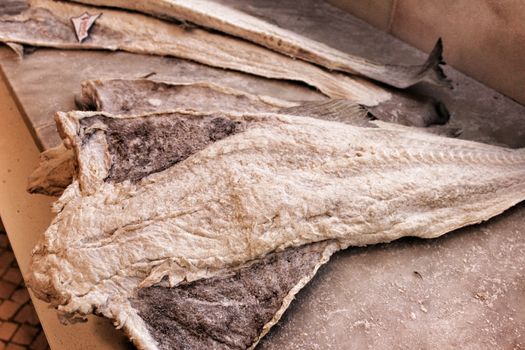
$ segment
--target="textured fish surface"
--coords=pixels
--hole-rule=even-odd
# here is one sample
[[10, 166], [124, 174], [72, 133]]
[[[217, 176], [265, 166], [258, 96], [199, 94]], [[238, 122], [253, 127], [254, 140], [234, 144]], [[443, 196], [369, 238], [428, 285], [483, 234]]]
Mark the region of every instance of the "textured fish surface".
[[[461, 227], [487, 220], [525, 199], [525, 152], [426, 134], [403, 126], [365, 120], [356, 114], [354, 125], [305, 117], [270, 113], [223, 113], [205, 114], [192, 111], [115, 118], [102, 112], [57, 113], [57, 121], [67, 147], [74, 149], [79, 169], [78, 177], [54, 206], [58, 214], [34, 251], [29, 284], [37, 296], [50, 302], [68, 317], [96, 312], [115, 320], [141, 349], [169, 348], [188, 335], [188, 329], [201, 329], [224, 348], [252, 347], [282, 313], [297, 290], [334, 251], [348, 247], [387, 242], [406, 236], [433, 238]], [[272, 306], [250, 314], [237, 314], [251, 324], [247, 331], [236, 323], [226, 339], [218, 338], [225, 328], [217, 324], [224, 314], [214, 309], [198, 308], [204, 304], [230, 310], [229, 316], [242, 309], [242, 305], [209, 290], [222, 285], [224, 289], [236, 280], [248, 291], [258, 290], [243, 283], [243, 277], [261, 269], [262, 280], [275, 274], [264, 274], [263, 259], [272, 259], [273, 254], [291, 254], [288, 272], [304, 265], [300, 280], [277, 280]], [[183, 299], [181, 317], [174, 320], [165, 315], [179, 314], [175, 305], [167, 305], [170, 297]], [[162, 335], [168, 324], [176, 324], [177, 334]], [[262, 305], [255, 292], [247, 292], [254, 305]], [[190, 317], [197, 309], [215, 315]], [[273, 263], [282, 264], [284, 259], [274, 259]]]
[[[205, 82], [187, 84], [162, 82], [146, 80], [127, 80], [116, 79], [104, 81], [98, 80], [83, 81], [80, 94], [76, 98], [77, 105], [82, 109], [103, 111], [117, 115], [128, 113], [156, 112], [177, 109], [192, 109], [207, 112], [213, 112], [223, 110], [235, 112], [275, 112], [283, 108], [298, 106], [297, 102], [291, 102], [267, 96], [254, 95], [233, 89]], [[40, 157], [40, 164], [29, 177], [28, 186], [28, 192], [56, 196], [61, 195], [63, 191], [72, 181], [76, 172], [76, 161], [74, 153], [62, 144], [42, 153]]]
[[209, 0], [159, 0], [141, 1], [119, 0], [73, 0], [82, 3], [115, 7], [138, 11], [164, 18], [170, 18], [193, 23], [248, 40], [278, 52], [323, 66], [331, 70], [337, 70], [360, 75], [399, 88], [405, 88], [423, 81], [438, 85], [448, 85], [448, 81], [440, 67], [443, 62], [441, 57], [442, 45], [439, 40], [426, 62], [421, 65], [405, 66], [382, 64], [343, 52], [316, 41], [287, 30], [251, 15]]
[[300, 102], [292, 102], [268, 96], [256, 95], [208, 82], [182, 83], [155, 81], [144, 79], [129, 80], [125, 79], [113, 79], [109, 80], [90, 80], [82, 82], [80, 94], [77, 98], [77, 104], [84, 110], [104, 111], [113, 114], [137, 114], [151, 112], [158, 112], [163, 110], [188, 109], [209, 112], [224, 110], [235, 112], [275, 112], [282, 108], [298, 106]]
[[[82, 83], [81, 92], [76, 98], [77, 106], [83, 110], [102, 111], [117, 115], [167, 111], [175, 109], [189, 109], [204, 112], [276, 112], [297, 115], [301, 115], [350, 123], [356, 121], [352, 118], [356, 105], [348, 101], [327, 100], [323, 102], [293, 102], [267, 96], [255, 95], [207, 82], [193, 83], [179, 83], [156, 81], [144, 79], [130, 80], [113, 79], [109, 80], [90, 80]], [[71, 182], [74, 176], [76, 163], [73, 152], [60, 146], [42, 153], [40, 164], [30, 177], [28, 187], [28, 192], [59, 196]], [[430, 117], [419, 108], [412, 110], [414, 106], [406, 103], [395, 109], [403, 111], [392, 118], [393, 113], [386, 113], [386, 109], [380, 113], [373, 108], [374, 116], [381, 120], [414, 126], [425, 126], [442, 120]], [[450, 135], [450, 131], [456, 133], [455, 129], [434, 126], [426, 130]]]
[[301, 60], [296, 60], [247, 41], [197, 28], [189, 30], [180, 25], [139, 14], [115, 10], [104, 9], [103, 14], [91, 29], [89, 37], [80, 44], [70, 23], [70, 19], [86, 12], [93, 13], [101, 10], [89, 6], [50, 0], [28, 0], [30, 7], [14, 15], [10, 9], [0, 13], [0, 42], [68, 49], [93, 49], [120, 50], [137, 53], [179, 57], [211, 66], [239, 71], [268, 78], [300, 81], [316, 88], [329, 97], [350, 99], [371, 107], [387, 100], [392, 96], [387, 91], [365, 79], [336, 72], [330, 72], [317, 66]]
[[76, 162], [75, 155], [73, 151], [60, 144], [60, 145], [45, 151], [40, 154], [39, 166], [29, 175], [27, 191], [30, 193], [37, 193], [52, 196], [60, 196], [66, 187], [70, 185], [76, 172]]

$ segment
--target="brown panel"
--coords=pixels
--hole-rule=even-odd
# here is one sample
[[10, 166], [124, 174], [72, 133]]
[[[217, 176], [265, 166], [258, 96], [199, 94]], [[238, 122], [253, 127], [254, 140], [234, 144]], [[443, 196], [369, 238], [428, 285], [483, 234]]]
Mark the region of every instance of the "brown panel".
[[440, 1], [424, 0], [398, 0], [393, 22], [391, 28], [393, 34], [426, 51], [430, 50], [436, 39], [442, 37], [445, 44], [445, 60], [456, 68], [522, 103], [525, 103], [525, 21], [525, 2], [521, 0], [453, 0]]

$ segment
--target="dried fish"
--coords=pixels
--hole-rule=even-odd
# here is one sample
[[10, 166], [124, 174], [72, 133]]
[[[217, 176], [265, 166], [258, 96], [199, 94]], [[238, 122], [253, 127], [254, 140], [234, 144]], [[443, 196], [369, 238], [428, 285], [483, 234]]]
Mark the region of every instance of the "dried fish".
[[[175, 109], [197, 110], [210, 113], [222, 111], [241, 112], [276, 112], [283, 108], [297, 106], [299, 103], [286, 101], [268, 96], [254, 95], [246, 93], [233, 89], [205, 82], [188, 84], [161, 82], [142, 79], [136, 80], [125, 80], [116, 79], [104, 81], [96, 80], [82, 82], [81, 94], [76, 97], [76, 102], [79, 108], [86, 110], [93, 110], [104, 111], [118, 115], [128, 113], [136, 113], [167, 111]], [[39, 166], [29, 177], [28, 189], [29, 193], [36, 193], [57, 196], [61, 195], [63, 191], [72, 181], [76, 173], [76, 162], [74, 153], [62, 145], [41, 153]]]
[[441, 68], [442, 60], [442, 43], [439, 39], [426, 62], [421, 65], [405, 66], [382, 64], [343, 52], [260, 19], [256, 17], [213, 1], [205, 0], [155, 0], [143, 1], [121, 0], [73, 0], [82, 3], [115, 7], [138, 11], [163, 18], [170, 18], [193, 23], [248, 40], [278, 52], [323, 66], [331, 70], [337, 70], [362, 76], [399, 88], [406, 88], [423, 81], [438, 85], [450, 86]]
[[368, 106], [373, 106], [389, 99], [391, 95], [383, 89], [364, 79], [334, 72], [329, 72], [306, 62], [293, 59], [240, 39], [200, 29], [188, 30], [176, 24], [139, 14], [113, 10], [106, 10], [91, 29], [89, 38], [79, 43], [69, 19], [87, 12], [95, 14], [96, 10], [88, 6], [49, 0], [29, 0], [30, 8], [14, 15], [0, 11], [0, 41], [28, 45], [51, 47], [66, 49], [92, 49], [121, 50], [138, 53], [173, 56], [194, 61], [211, 66], [239, 71], [269, 78], [290, 80], [303, 82], [318, 89], [328, 97], [349, 99]]
[[[81, 94], [76, 97], [76, 103], [80, 109], [103, 111], [117, 115], [129, 113], [134, 114], [140, 113], [169, 111], [175, 109], [195, 110], [202, 112], [277, 112], [286, 114], [301, 115], [347, 123], [354, 123], [355, 104], [345, 100], [328, 100], [324, 103], [320, 102], [302, 103], [287, 101], [267, 96], [254, 95], [206, 82], [186, 84], [153, 81], [144, 79], [132, 80], [113, 79], [88, 81], [82, 83]], [[44, 152], [39, 166], [30, 177], [28, 188], [29, 193], [38, 193], [57, 196], [71, 183], [75, 173], [75, 162], [73, 153], [61, 146]], [[404, 125], [427, 126], [430, 122], [427, 115], [417, 108], [414, 112], [410, 110], [411, 103], [404, 103], [409, 107], [403, 110], [404, 106], [395, 106], [389, 114], [384, 107], [380, 114], [373, 110], [374, 116], [381, 120], [399, 123]], [[440, 128], [439, 133], [449, 133], [449, 128]], [[399, 101], [396, 95], [392, 101]], [[436, 128], [429, 128], [431, 133]]]
[[59, 146], [50, 149], [40, 154], [40, 159], [39, 166], [33, 171], [28, 180], [28, 192], [48, 195], [53, 196], [60, 196], [63, 192], [65, 188], [71, 184], [76, 173], [76, 159], [73, 151], [60, 144]]
[[268, 96], [250, 94], [242, 91], [207, 82], [185, 83], [177, 83], [139, 79], [133, 80], [117, 79], [109, 80], [94, 80], [84, 81], [81, 85], [81, 94], [76, 98], [77, 106], [85, 110], [103, 111], [113, 114], [124, 114], [128, 113], [137, 114], [148, 112], [168, 111], [178, 109], [198, 110], [204, 112], [224, 111], [241, 112], [275, 112], [280, 109], [299, 105], [299, 103], [284, 100]]
[[[261, 322], [249, 325], [247, 333], [236, 323], [225, 339], [219, 337], [224, 327], [216, 324], [222, 314], [214, 308], [198, 308], [200, 300], [234, 313], [243, 305], [212, 291], [221, 278], [225, 289], [232, 280], [251, 273], [245, 269], [255, 258], [254, 268], [273, 253], [290, 253], [290, 248], [307, 250], [294, 253], [301, 265], [301, 256], [311, 254], [307, 244], [328, 244], [327, 250], [315, 248], [305, 267], [309, 274], [336, 249], [391, 241], [404, 236], [433, 238], [458, 228], [486, 220], [525, 199], [525, 150], [516, 150], [430, 135], [402, 126], [367, 120], [364, 114], [356, 108], [355, 125], [273, 113], [219, 113], [207, 114], [186, 111], [117, 118], [102, 112], [58, 113], [57, 120], [68, 147], [74, 149], [79, 167], [79, 176], [54, 206], [58, 214], [34, 251], [29, 284], [37, 296], [50, 302], [68, 317], [96, 312], [117, 321], [140, 348], [165, 349], [182, 340], [189, 330], [204, 324], [205, 341], [217, 341], [224, 348], [247, 348], [260, 338]], [[300, 282], [279, 280], [279, 288], [271, 302], [274, 308], [262, 310], [265, 331], [282, 313], [287, 304], [283, 301]], [[181, 298], [181, 319], [168, 318], [176, 306], [165, 304], [169, 297]], [[174, 329], [174, 334], [163, 334], [161, 329]], [[197, 311], [215, 312], [210, 318]], [[211, 299], [202, 299], [210, 287]]]

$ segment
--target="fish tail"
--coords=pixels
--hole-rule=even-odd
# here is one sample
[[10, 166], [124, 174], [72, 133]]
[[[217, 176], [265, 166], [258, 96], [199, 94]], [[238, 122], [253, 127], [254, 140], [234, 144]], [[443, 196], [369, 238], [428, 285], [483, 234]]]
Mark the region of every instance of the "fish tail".
[[422, 80], [432, 83], [440, 85], [445, 86], [452, 89], [452, 85], [451, 80], [447, 78], [441, 66], [446, 64], [443, 59], [443, 43], [441, 38], [439, 38], [426, 61], [422, 66], [421, 70], [419, 74], [423, 77]]

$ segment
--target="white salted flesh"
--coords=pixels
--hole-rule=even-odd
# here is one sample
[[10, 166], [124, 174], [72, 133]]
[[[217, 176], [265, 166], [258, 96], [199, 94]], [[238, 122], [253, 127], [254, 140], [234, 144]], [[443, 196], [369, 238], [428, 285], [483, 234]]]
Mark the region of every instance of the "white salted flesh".
[[425, 64], [412, 66], [399, 66], [379, 63], [332, 48], [322, 43], [285, 29], [249, 14], [221, 4], [215, 1], [201, 0], [150, 0], [146, 1], [120, 0], [72, 0], [78, 2], [94, 5], [121, 8], [141, 12], [163, 18], [170, 18], [192, 23], [245, 39], [286, 55], [314, 63], [330, 70], [336, 70], [356, 74], [400, 88], [406, 88], [422, 81], [440, 85], [447, 85], [446, 80], [439, 67], [440, 59], [430, 57]]
[[[365, 128], [308, 118], [267, 114], [234, 117], [251, 121], [247, 130], [213, 144], [166, 170], [149, 176], [138, 183], [105, 183], [96, 177], [103, 174], [107, 156], [104, 146], [87, 149], [76, 143], [80, 159], [84, 152], [101, 159], [90, 163], [94, 170], [79, 179], [92, 183], [91, 192], [82, 192], [77, 181], [68, 188], [57, 204], [59, 213], [34, 251], [30, 284], [38, 296], [48, 299], [64, 312], [85, 314], [97, 309], [126, 305], [127, 299], [137, 287], [151, 285], [167, 275], [172, 286], [183, 280], [193, 280], [213, 275], [219, 271], [288, 247], [331, 239], [337, 240], [342, 248], [390, 241], [405, 236], [432, 238], [466, 225], [478, 223], [502, 212], [525, 198], [525, 154], [523, 150], [513, 150], [415, 132], [409, 128], [376, 122], [381, 128]], [[69, 132], [75, 132], [74, 121], [90, 114], [69, 114]], [[75, 143], [75, 136], [70, 134], [70, 142]]]
[[[50, 47], [62, 49], [92, 49], [121, 50], [136, 53], [178, 57], [210, 66], [238, 71], [268, 78], [300, 81], [316, 88], [329, 97], [349, 99], [368, 106], [374, 106], [390, 99], [391, 95], [387, 90], [364, 79], [340, 73], [331, 72], [309, 63], [294, 59], [240, 39], [196, 28], [189, 31], [179, 25], [136, 13], [95, 8], [66, 2], [47, 0], [29, 0], [30, 9], [15, 16], [0, 16], [0, 42], [9, 42], [26, 45]], [[70, 18], [83, 13], [104, 12], [90, 32], [89, 39], [79, 44], [70, 25]]]

